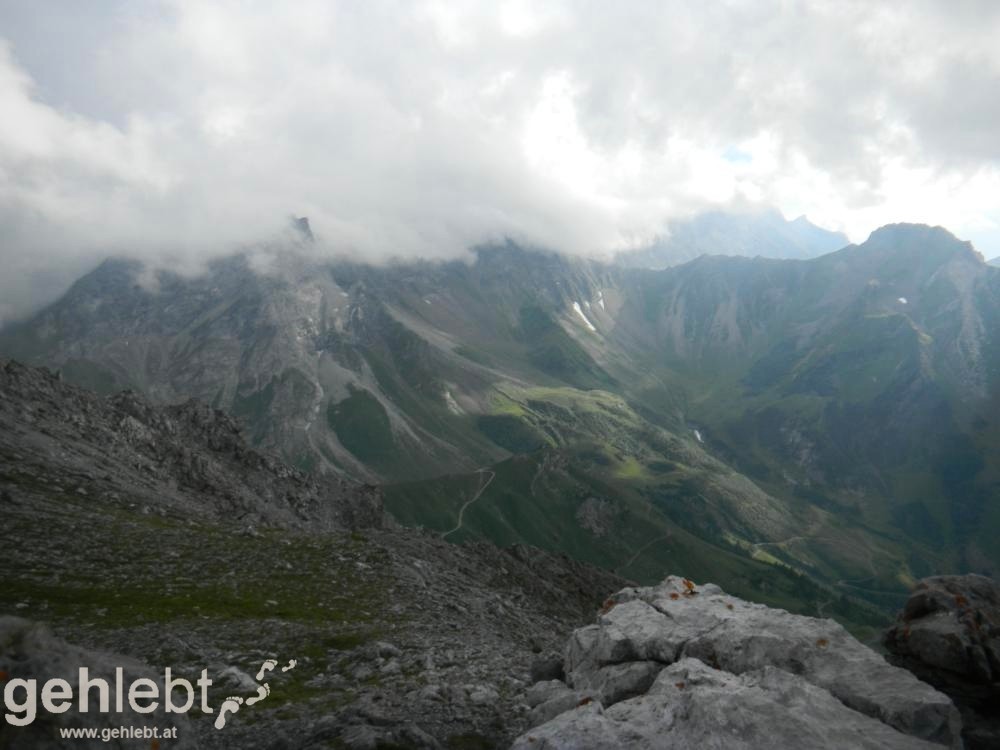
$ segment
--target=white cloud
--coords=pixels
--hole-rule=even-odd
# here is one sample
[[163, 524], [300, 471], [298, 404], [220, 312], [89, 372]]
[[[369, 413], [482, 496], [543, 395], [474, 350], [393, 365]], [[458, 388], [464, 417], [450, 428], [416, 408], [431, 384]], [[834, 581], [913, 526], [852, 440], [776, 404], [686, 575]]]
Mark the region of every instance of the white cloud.
[[999, 7], [992, 3], [750, 2], [506, 3], [382, 2], [336, 4], [307, 0], [286, 6], [251, 2], [113, 2], [81, 12], [74, 2], [41, 2], [0, 8], [0, 26], [8, 36], [0, 60], [0, 217], [4, 222], [0, 318], [32, 306], [102, 254], [119, 252], [188, 263], [268, 235], [291, 213], [308, 215], [326, 249], [377, 259], [396, 255], [455, 256], [477, 242], [507, 235], [571, 252], [598, 253], [651, 238], [670, 220], [712, 204], [752, 201], [773, 204], [859, 238], [880, 224], [904, 219], [940, 224], [989, 244], [997, 242], [1000, 145]]

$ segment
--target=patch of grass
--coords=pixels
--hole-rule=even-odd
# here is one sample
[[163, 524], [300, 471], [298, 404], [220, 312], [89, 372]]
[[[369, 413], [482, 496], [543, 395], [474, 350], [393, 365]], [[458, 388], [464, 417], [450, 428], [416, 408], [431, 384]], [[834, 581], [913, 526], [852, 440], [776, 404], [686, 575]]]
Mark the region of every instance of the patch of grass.
[[92, 505], [60, 501], [61, 511], [39, 518], [17, 514], [7, 519], [9, 532], [28, 542], [45, 529], [45, 545], [29, 544], [17, 560], [4, 560], [4, 584], [0, 589], [0, 608], [16, 612], [25, 603], [24, 614], [53, 621], [86, 622], [98, 628], [126, 628], [149, 623], [208, 621], [223, 623], [282, 620], [312, 626], [337, 626], [339, 638], [355, 639], [372, 629], [386, 596], [386, 584], [377, 579], [373, 560], [364, 543], [348, 536], [304, 537], [266, 528], [255, 537], [236, 534], [229, 528], [208, 523], [192, 524], [178, 519], [142, 515], [106, 505], [95, 515]]
[[639, 480], [649, 478], [650, 474], [643, 465], [633, 456], [624, 456], [619, 462], [614, 471], [616, 477], [628, 480]]
[[363, 462], [378, 465], [391, 461], [396, 451], [396, 444], [388, 414], [376, 397], [367, 390], [351, 386], [349, 396], [341, 401], [329, 404], [327, 412], [328, 423], [344, 447]]
[[543, 373], [582, 389], [603, 388], [615, 385], [615, 380], [598, 365], [580, 344], [567, 334], [549, 312], [536, 305], [529, 305], [521, 308], [518, 332], [518, 337], [529, 345], [527, 360]]
[[530, 453], [543, 447], [547, 442], [544, 436], [529, 423], [523, 419], [513, 415], [504, 414], [500, 415], [482, 415], [477, 420], [477, 428], [496, 444], [512, 453]]

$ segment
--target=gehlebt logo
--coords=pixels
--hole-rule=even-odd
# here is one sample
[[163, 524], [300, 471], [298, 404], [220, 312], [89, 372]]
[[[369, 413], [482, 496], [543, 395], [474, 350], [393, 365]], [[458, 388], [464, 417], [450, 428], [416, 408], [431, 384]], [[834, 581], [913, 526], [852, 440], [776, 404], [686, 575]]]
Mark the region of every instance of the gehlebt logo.
[[[164, 670], [162, 685], [148, 677], [140, 677], [125, 684], [124, 668], [115, 668], [113, 684], [105, 678], [91, 676], [89, 667], [79, 667], [75, 686], [68, 680], [56, 677], [46, 680], [40, 685], [36, 678], [8, 678], [3, 680], [4, 719], [13, 726], [28, 726], [36, 720], [40, 709], [52, 714], [61, 714], [71, 710], [75, 704], [80, 714], [95, 712], [106, 714], [111, 712], [112, 702], [116, 713], [123, 713], [126, 707], [137, 714], [152, 714], [162, 706], [166, 714], [188, 713], [197, 705], [203, 714], [217, 714], [210, 704], [208, 692], [213, 683], [206, 668], [194, 683], [182, 677], [175, 677], [169, 667]], [[266, 677], [279, 666], [275, 659], [266, 659], [255, 676], [258, 686], [255, 694], [248, 697], [235, 695], [226, 697], [219, 708], [214, 725], [219, 731], [225, 727], [228, 718], [245, 706], [252, 706], [267, 698], [272, 691]], [[297, 661], [292, 659], [279, 670], [286, 673], [295, 668]]]

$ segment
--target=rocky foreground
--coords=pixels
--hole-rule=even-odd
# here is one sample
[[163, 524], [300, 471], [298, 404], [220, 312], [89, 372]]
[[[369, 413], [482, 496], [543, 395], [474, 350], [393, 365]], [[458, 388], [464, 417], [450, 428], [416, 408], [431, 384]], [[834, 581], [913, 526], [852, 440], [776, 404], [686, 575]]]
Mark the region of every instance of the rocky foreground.
[[[509, 730], [531, 726], [512, 742], [514, 750], [613, 748], [631, 749], [916, 748], [963, 748], [961, 718], [951, 699], [859, 643], [835, 622], [794, 615], [726, 595], [720, 588], [672, 576], [656, 587], [622, 589], [605, 602], [595, 623], [573, 631], [560, 658], [544, 651], [529, 661], [533, 686], [526, 683], [531, 640], [542, 636], [538, 615], [510, 613], [510, 600], [462, 587], [463, 571], [437, 573], [448, 578], [453, 601], [445, 602], [426, 579], [430, 564], [418, 567], [410, 583], [427, 598], [427, 610], [394, 632], [393, 639], [327, 649], [326, 660], [294, 638], [281, 643], [303, 656], [308, 683], [275, 682], [272, 710], [256, 709], [217, 732], [200, 716], [44, 715], [28, 729], [0, 731], [0, 748], [61, 748], [55, 732], [59, 726], [175, 725], [181, 731], [176, 747], [348, 748], [362, 750], [392, 747], [428, 749], [506, 747]], [[0, 617], [0, 668], [5, 678], [71, 676], [80, 664], [109, 679], [113, 666], [124, 665], [128, 674], [157, 678], [157, 671], [133, 659], [69, 645], [39, 625], [20, 618]], [[225, 690], [214, 695], [252, 695], [256, 684], [230, 652], [200, 653]], [[125, 651], [147, 650], [152, 637], [196, 639], [204, 650], [210, 635], [182, 622], [160, 624], [155, 634], [134, 629]], [[524, 581], [518, 566], [552, 562], [522, 550], [509, 557], [498, 551], [493, 561]], [[569, 611], [575, 607], [556, 588], [547, 592]], [[543, 575], [539, 589], [521, 594], [545, 598]], [[300, 630], [299, 637], [316, 638], [316, 630]], [[433, 545], [423, 548], [422, 556], [433, 557]], [[475, 631], [454, 634], [456, 624]], [[481, 609], [477, 615], [462, 610], [466, 605]], [[502, 629], [513, 626], [505, 644]]]
[[794, 615], [728, 596], [716, 585], [697, 586], [684, 578], [670, 577], [656, 587], [623, 589], [606, 601], [595, 624], [575, 630], [566, 647], [561, 678], [538, 682], [527, 693], [535, 727], [516, 739], [515, 750], [611, 748], [643, 749], [666, 748], [906, 748], [961, 747], [961, 719], [951, 700], [907, 671], [891, 665], [832, 621]]

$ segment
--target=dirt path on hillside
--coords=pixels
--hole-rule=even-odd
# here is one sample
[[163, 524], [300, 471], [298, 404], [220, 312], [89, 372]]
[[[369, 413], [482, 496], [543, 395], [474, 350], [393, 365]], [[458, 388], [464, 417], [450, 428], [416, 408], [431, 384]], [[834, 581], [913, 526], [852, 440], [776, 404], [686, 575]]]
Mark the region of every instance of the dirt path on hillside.
[[[476, 472], [480, 474], [481, 480], [481, 484], [475, 495], [462, 506], [459, 513], [458, 522], [455, 527], [448, 531], [441, 534], [442, 539], [460, 530], [464, 522], [464, 514], [467, 508], [477, 501], [482, 495], [496, 476], [495, 472], [487, 469], [478, 469]], [[489, 474], [489, 477], [482, 481], [485, 474]]]

